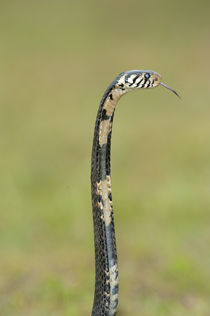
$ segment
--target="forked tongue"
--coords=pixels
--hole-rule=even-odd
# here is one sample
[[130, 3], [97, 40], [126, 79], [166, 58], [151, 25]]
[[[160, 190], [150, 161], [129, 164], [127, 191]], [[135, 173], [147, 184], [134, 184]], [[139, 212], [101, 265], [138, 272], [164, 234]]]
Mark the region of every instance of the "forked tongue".
[[175, 95], [181, 99], [181, 98], [177, 92], [176, 91], [165, 84], [161, 82], [160, 81], [160, 85], [161, 85], [166, 88], [173, 92]]

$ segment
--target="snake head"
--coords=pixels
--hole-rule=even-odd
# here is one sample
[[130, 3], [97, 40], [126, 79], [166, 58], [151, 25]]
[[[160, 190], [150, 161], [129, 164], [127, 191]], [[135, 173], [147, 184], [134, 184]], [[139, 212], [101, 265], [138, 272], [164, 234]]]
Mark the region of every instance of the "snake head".
[[148, 89], [149, 88], [153, 88], [159, 85], [161, 85], [170, 90], [174, 93], [179, 97], [180, 97], [177, 92], [165, 84], [161, 82], [162, 78], [160, 74], [156, 72], [149, 70], [130, 70], [132, 71], [127, 71], [119, 75], [116, 81], [116, 86], [120, 88], [121, 90], [125, 90], [127, 92], [132, 90], [133, 89], [137, 89], [144, 88]]
[[127, 90], [131, 90], [137, 88], [152, 88], [159, 85], [161, 81], [161, 75], [153, 71], [148, 70], [133, 70], [131, 71], [127, 71], [119, 75], [117, 79], [117, 84], [119, 87]]

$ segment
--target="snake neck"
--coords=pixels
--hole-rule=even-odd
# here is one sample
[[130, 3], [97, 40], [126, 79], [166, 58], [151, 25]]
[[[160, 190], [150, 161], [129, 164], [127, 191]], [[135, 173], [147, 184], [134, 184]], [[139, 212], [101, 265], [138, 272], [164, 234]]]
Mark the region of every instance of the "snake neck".
[[116, 311], [118, 303], [118, 275], [117, 256], [112, 203], [111, 183], [110, 172], [110, 160], [111, 140], [112, 126], [115, 108], [119, 99], [126, 91], [118, 87], [113, 83], [106, 91], [100, 104], [96, 120], [92, 152], [91, 171], [92, 203], [93, 210], [94, 232], [95, 256], [95, 292], [92, 316], [100, 316], [105, 315], [109, 316], [116, 315]]

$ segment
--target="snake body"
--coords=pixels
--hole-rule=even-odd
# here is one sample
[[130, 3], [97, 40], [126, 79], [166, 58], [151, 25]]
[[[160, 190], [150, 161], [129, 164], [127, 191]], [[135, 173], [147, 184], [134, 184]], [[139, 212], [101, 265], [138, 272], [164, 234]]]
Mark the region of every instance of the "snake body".
[[110, 171], [110, 161], [111, 137], [114, 114], [117, 103], [121, 96], [132, 90], [146, 88], [152, 88], [161, 84], [161, 76], [157, 73], [153, 71], [137, 70], [122, 72], [110, 85], [105, 92], [99, 106], [95, 126], [92, 151], [91, 170], [91, 180], [92, 202], [94, 229], [95, 259], [95, 292], [92, 312], [92, 316], [112, 316], [116, 315], [118, 300], [118, 273], [117, 256], [115, 234], [113, 212]]

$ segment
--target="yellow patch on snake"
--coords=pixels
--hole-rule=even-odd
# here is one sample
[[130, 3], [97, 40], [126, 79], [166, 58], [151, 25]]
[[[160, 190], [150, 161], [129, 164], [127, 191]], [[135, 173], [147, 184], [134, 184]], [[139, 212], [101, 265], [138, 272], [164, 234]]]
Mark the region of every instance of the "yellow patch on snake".
[[103, 109], [107, 110], [106, 111], [106, 114], [110, 116], [112, 115], [116, 106], [117, 99], [116, 101], [114, 98], [114, 91], [115, 91], [114, 89], [112, 94], [113, 96], [113, 100], [112, 100], [108, 98], [106, 100], [104, 104]]
[[111, 128], [112, 124], [111, 124], [110, 120], [103, 120], [103, 122], [102, 120], [100, 124], [99, 135], [99, 143], [101, 147], [102, 145], [107, 143], [107, 139], [108, 135], [111, 130]]
[[115, 310], [116, 308], [116, 302], [118, 298], [118, 290], [116, 293], [112, 293], [113, 289], [114, 291], [115, 289], [118, 285], [118, 268], [116, 263], [115, 265], [110, 268], [110, 291], [112, 295], [111, 294], [111, 298], [110, 305], [111, 309]]
[[110, 201], [109, 196], [109, 195], [111, 192], [111, 181], [110, 176], [106, 176], [106, 180], [102, 181], [102, 198], [104, 205], [103, 209], [105, 225], [107, 226], [111, 223], [112, 205], [112, 201]]
[[103, 203], [102, 205], [102, 202], [98, 202], [98, 204], [99, 208], [103, 210], [103, 212], [105, 224], [107, 226], [111, 223], [112, 205], [112, 201], [110, 200], [109, 195], [111, 192], [111, 180], [110, 176], [106, 176], [106, 179], [97, 183], [97, 195], [99, 195], [102, 197]]
[[[119, 99], [122, 95], [126, 93], [126, 90], [118, 89], [120, 88], [116, 88], [111, 91], [112, 97], [112, 99], [111, 99], [108, 97], [105, 102], [103, 106], [104, 107], [102, 108], [106, 110], [106, 114], [110, 116], [112, 116], [113, 113], [115, 109], [117, 103]], [[123, 83], [124, 85], [124, 82]]]
[[[112, 99], [111, 100], [108, 96], [102, 108], [106, 110], [106, 115], [111, 117], [113, 115], [117, 102], [121, 96], [127, 92], [127, 89], [123, 90], [119, 88], [116, 88], [111, 91], [112, 97]], [[111, 123], [109, 118], [108, 120], [102, 120], [100, 124], [99, 131], [99, 142], [100, 146], [107, 143], [107, 139], [108, 135], [111, 130], [112, 126], [112, 121]], [[125, 82], [123, 81], [121, 82], [123, 83]], [[120, 84], [121, 81], [119, 81]]]

